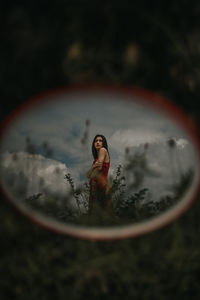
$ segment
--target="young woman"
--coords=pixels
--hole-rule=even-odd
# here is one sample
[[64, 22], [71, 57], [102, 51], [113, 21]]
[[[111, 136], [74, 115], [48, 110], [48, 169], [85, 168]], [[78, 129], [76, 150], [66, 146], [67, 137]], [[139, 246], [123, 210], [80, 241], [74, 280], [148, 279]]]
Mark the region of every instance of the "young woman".
[[[87, 176], [89, 180], [90, 186], [89, 209], [90, 213], [94, 206], [96, 204], [103, 208], [104, 209], [109, 207], [112, 201], [108, 199], [109, 187], [108, 178], [107, 178], [110, 165], [110, 158], [106, 139], [103, 135], [97, 134], [94, 138], [92, 145], [92, 152], [94, 159], [94, 161], [90, 170], [88, 171]], [[101, 203], [96, 203], [99, 202]]]

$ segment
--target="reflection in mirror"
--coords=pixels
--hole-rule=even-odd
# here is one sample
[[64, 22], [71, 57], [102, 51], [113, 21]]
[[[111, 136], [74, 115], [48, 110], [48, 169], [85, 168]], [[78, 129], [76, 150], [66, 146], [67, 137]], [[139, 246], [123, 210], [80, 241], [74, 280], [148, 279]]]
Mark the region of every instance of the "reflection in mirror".
[[[115, 226], [129, 224], [136, 224], [154, 218], [176, 206], [198, 181], [199, 159], [197, 151], [190, 135], [180, 121], [176, 122], [176, 117], [166, 106], [163, 110], [157, 101], [153, 100], [152, 95], [148, 100], [148, 93], [144, 94], [99, 88], [100, 89], [66, 90], [43, 97], [42, 101], [34, 101], [14, 114], [11, 120], [5, 124], [1, 140], [0, 150], [1, 160], [1, 181], [5, 194], [16, 204], [37, 212], [51, 219], [68, 224], [94, 226]], [[96, 173], [93, 177], [93, 191], [91, 196], [91, 176], [87, 177], [87, 173], [91, 168], [95, 158], [92, 154], [92, 146], [93, 140], [97, 134], [105, 136], [107, 141], [107, 151], [101, 144], [99, 149], [95, 148], [101, 166], [95, 167]], [[101, 175], [106, 172], [105, 166], [109, 161], [108, 174]], [[105, 150], [100, 159], [101, 150], [102, 146]]]

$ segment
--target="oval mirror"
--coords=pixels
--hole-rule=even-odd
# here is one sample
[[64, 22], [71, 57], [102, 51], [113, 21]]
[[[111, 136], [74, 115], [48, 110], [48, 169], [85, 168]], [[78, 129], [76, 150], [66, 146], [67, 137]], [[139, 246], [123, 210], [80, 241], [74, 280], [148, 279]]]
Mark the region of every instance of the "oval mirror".
[[82, 86], [53, 91], [37, 97], [27, 102], [7, 118], [1, 127], [0, 152], [0, 170], [1, 188], [5, 197], [11, 201], [21, 212], [37, 223], [57, 232], [83, 238], [94, 239], [114, 239], [140, 235], [164, 226], [179, 216], [188, 209], [197, 194], [199, 183], [199, 148], [197, 131], [191, 119], [174, 104], [149, 91], [127, 87], [122, 88], [109, 86]]

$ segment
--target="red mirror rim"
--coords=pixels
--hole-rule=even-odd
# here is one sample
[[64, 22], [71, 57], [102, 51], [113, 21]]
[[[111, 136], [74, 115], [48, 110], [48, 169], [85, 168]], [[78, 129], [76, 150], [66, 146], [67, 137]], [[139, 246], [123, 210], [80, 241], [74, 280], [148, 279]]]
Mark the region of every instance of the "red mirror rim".
[[34, 97], [27, 101], [9, 115], [0, 126], [0, 140], [8, 127], [12, 125], [12, 121], [25, 111], [33, 106], [56, 96], [63, 95], [67, 95], [77, 92], [81, 93], [102, 92], [112, 94], [112, 93], [132, 98], [136, 101], [136, 96], [139, 100], [139, 102], [154, 108], [164, 116], [164, 115], [170, 119], [175, 123], [187, 134], [191, 141], [197, 154], [198, 162], [196, 175], [190, 188], [180, 201], [171, 208], [158, 216], [146, 220], [139, 223], [104, 228], [96, 227], [80, 226], [59, 222], [44, 216], [30, 209], [19, 203], [17, 203], [9, 197], [3, 187], [1, 185], [0, 188], [1, 192], [4, 198], [15, 206], [19, 212], [26, 216], [32, 222], [57, 233], [85, 239], [96, 240], [106, 240], [121, 239], [139, 236], [151, 232], [164, 226], [170, 223], [187, 211], [197, 197], [200, 190], [200, 146], [198, 129], [192, 119], [177, 106], [166, 98], [162, 97], [155, 93], [141, 88], [128, 86], [118, 86], [102, 84], [100, 85], [78, 85], [52, 90]]

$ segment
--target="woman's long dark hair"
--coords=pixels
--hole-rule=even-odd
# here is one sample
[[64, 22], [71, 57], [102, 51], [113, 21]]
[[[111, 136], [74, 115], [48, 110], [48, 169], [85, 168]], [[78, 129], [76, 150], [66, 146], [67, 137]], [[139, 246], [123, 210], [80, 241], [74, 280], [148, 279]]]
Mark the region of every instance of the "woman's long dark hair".
[[96, 149], [94, 145], [95, 141], [97, 137], [101, 137], [103, 142], [102, 147], [104, 147], [108, 152], [109, 155], [108, 147], [106, 139], [103, 135], [99, 134], [97, 134], [94, 138], [92, 144], [92, 153], [95, 160], [98, 158], [98, 154]]

